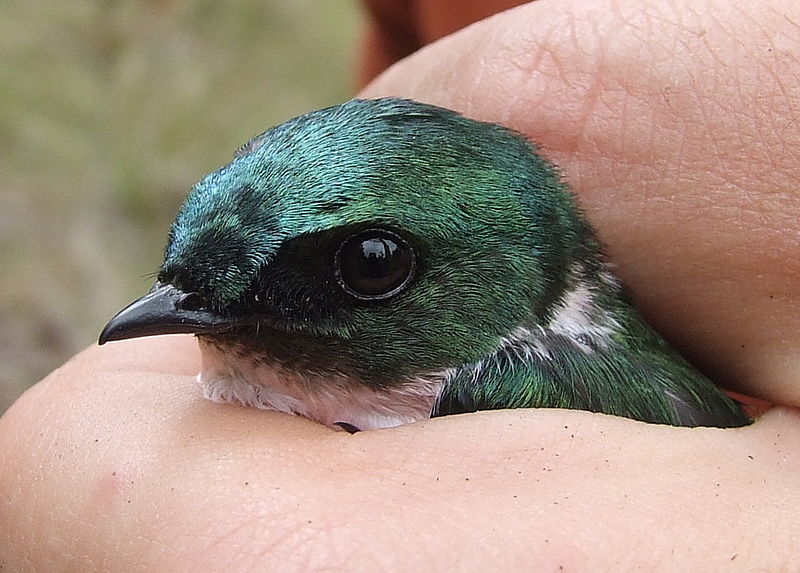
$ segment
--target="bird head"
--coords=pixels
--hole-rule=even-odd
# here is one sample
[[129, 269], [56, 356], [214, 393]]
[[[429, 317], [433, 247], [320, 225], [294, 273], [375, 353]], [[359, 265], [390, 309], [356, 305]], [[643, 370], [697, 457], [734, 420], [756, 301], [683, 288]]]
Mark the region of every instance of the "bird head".
[[195, 333], [204, 340], [263, 361], [275, 361], [287, 368], [348, 374], [373, 385], [389, 384], [394, 379], [471, 363], [495, 349], [519, 325], [544, 324], [570, 281], [570, 269], [576, 260], [594, 256], [591, 235], [559, 175], [522, 136], [502, 127], [465, 118], [455, 112], [407, 100], [355, 100], [299, 117], [254, 137], [236, 153], [232, 162], [205, 177], [194, 187], [173, 223], [156, 286], [113, 318], [100, 336], [100, 342], [167, 333]]

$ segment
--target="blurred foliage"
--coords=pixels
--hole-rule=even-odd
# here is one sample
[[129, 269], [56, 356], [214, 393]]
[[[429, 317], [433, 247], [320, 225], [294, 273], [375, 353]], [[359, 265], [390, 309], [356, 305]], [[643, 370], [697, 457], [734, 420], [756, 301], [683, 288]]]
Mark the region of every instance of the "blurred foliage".
[[355, 50], [360, 16], [356, 1], [266, 0], [215, 1], [209, 0], [4, 0], [0, 5], [0, 309], [0, 413], [22, 391], [85, 346], [92, 344], [108, 317], [149, 288], [149, 274], [158, 269], [168, 226], [191, 185], [206, 173], [227, 162], [233, 151], [253, 134], [304, 111], [345, 100], [352, 94]]

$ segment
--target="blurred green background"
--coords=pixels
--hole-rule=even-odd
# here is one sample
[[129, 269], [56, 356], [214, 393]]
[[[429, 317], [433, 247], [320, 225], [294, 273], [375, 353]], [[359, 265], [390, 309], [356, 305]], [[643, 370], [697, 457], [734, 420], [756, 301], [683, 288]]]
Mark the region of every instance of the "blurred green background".
[[355, 85], [355, 58], [361, 15], [356, 1], [246, 0], [228, 3], [209, 0], [3, 0], [0, 4], [0, 304], [0, 414], [26, 388], [94, 340], [105, 322], [122, 306], [149, 288], [149, 274], [158, 269], [169, 224], [191, 185], [204, 174], [229, 161], [234, 150], [249, 137], [292, 116], [350, 98]]

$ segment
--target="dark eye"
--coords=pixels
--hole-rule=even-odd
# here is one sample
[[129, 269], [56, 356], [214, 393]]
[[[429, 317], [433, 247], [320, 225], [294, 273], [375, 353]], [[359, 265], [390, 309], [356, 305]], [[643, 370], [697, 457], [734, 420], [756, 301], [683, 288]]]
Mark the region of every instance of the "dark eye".
[[397, 295], [407, 287], [413, 277], [416, 265], [416, 257], [414, 251], [404, 239], [391, 231], [376, 229], [370, 229], [348, 237], [341, 245], [336, 254], [336, 276], [343, 289], [356, 298], [364, 300], [382, 300]]

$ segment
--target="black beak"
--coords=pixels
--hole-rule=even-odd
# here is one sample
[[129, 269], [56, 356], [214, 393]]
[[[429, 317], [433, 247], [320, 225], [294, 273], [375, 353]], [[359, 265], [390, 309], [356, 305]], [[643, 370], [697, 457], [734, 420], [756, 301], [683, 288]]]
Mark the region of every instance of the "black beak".
[[237, 323], [235, 318], [222, 316], [204, 308], [205, 302], [198, 293], [187, 293], [169, 284], [156, 283], [149, 293], [131, 303], [111, 319], [100, 334], [98, 343], [101, 345], [107, 342], [163, 334], [194, 333], [216, 333], [230, 330]]

